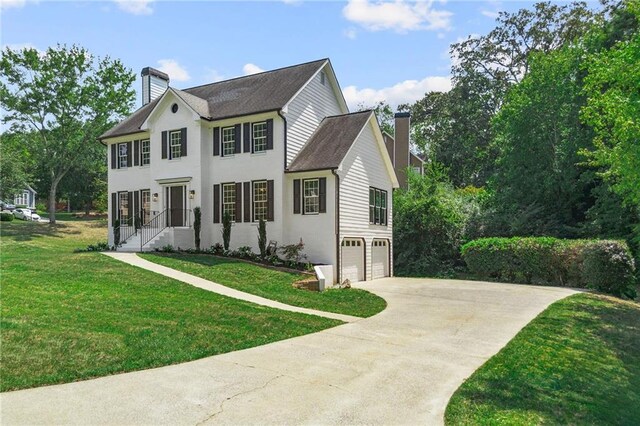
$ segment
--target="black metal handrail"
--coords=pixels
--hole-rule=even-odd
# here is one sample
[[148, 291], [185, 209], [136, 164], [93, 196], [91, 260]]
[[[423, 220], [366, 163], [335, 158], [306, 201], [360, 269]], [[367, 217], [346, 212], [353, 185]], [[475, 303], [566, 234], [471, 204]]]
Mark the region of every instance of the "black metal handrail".
[[191, 227], [192, 225], [191, 215], [192, 209], [187, 209], [169, 208], [168, 211], [167, 222], [167, 226], [172, 227]]
[[146, 223], [141, 226], [140, 233], [140, 249], [141, 249], [156, 236], [169, 226], [168, 221], [168, 217], [169, 209], [166, 209], [156, 215]]
[[118, 228], [120, 239], [117, 246], [120, 246], [125, 243], [129, 238], [137, 233], [137, 230], [135, 226], [135, 221], [133, 217], [129, 217], [123, 223], [122, 220]]

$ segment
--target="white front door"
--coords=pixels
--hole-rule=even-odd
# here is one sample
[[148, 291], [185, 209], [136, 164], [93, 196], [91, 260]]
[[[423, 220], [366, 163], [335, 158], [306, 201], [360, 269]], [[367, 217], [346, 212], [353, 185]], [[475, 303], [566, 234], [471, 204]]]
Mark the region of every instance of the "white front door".
[[347, 279], [351, 282], [355, 282], [364, 280], [364, 271], [365, 273], [364, 262], [365, 252], [364, 241], [360, 239], [354, 239], [346, 238], [342, 241], [341, 270], [341, 280], [343, 281]]
[[372, 277], [373, 279], [385, 277], [389, 276], [389, 245], [387, 240], [373, 240], [372, 247]]

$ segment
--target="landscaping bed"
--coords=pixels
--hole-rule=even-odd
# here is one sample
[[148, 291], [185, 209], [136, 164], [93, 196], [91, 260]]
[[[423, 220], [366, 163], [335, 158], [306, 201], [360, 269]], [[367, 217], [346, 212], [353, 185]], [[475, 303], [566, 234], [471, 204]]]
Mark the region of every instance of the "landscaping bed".
[[383, 310], [386, 306], [385, 300], [365, 290], [357, 289], [330, 289], [323, 292], [315, 292], [303, 289], [294, 288], [293, 283], [301, 280], [308, 279], [309, 275], [272, 269], [235, 259], [202, 254], [172, 253], [141, 253], [140, 256], [147, 260], [252, 294], [296, 306], [349, 315], [364, 317], [371, 316]]
[[471, 424], [509, 424], [526, 425], [549, 424], [640, 424], [640, 304], [600, 295], [578, 294], [553, 304], [528, 325], [498, 353], [473, 374], [453, 395], [446, 410], [445, 421], [448, 425]]
[[256, 346], [317, 331], [338, 325], [340, 321], [273, 309], [221, 296], [123, 263], [96, 252], [74, 253], [75, 249], [104, 238], [107, 224], [102, 221], [60, 223], [54, 226], [29, 222], [4, 223], [1, 228], [0, 259], [2, 266], [1, 344], [2, 350], [0, 391], [6, 391], [50, 384], [62, 383], [183, 362], [212, 355]]

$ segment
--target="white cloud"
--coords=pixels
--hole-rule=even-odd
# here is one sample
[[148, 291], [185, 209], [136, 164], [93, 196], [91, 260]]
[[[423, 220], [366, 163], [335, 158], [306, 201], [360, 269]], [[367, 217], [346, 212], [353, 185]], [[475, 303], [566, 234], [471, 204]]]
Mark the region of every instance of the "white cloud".
[[343, 89], [343, 93], [348, 104], [351, 110], [355, 110], [358, 105], [362, 104], [366, 106], [371, 106], [381, 101], [385, 101], [395, 108], [400, 104], [407, 103], [412, 103], [424, 97], [425, 93], [432, 91], [444, 92], [451, 89], [451, 81], [449, 77], [431, 76], [420, 80], [406, 80], [389, 87], [378, 89], [365, 88], [359, 89], [355, 86], [348, 86]]
[[185, 68], [176, 61], [172, 59], [162, 59], [158, 61], [159, 66], [158, 69], [163, 72], [169, 75], [171, 81], [186, 81], [190, 80], [190, 76]]
[[354, 22], [371, 31], [390, 30], [402, 33], [413, 30], [447, 30], [451, 28], [451, 12], [444, 10], [436, 10], [432, 9], [433, 0], [421, 0], [414, 3], [409, 3], [402, 0], [397, 0], [393, 2], [383, 2], [379, 1], [374, 3], [367, 0], [349, 0], [348, 4], [343, 8], [343, 15], [348, 20]]
[[155, 0], [113, 0], [118, 6], [122, 10], [128, 13], [136, 15], [148, 15], [153, 13], [153, 10], [150, 5]]
[[357, 36], [357, 30], [353, 28], [349, 28], [349, 29], [344, 30], [343, 35], [348, 38], [352, 40], [354, 40]]
[[18, 8], [22, 8], [23, 7], [28, 3], [36, 3], [39, 1], [37, 0], [0, 0], [0, 9]]
[[497, 11], [482, 10], [481, 13], [483, 15], [489, 18], [495, 19], [499, 16], [499, 12]]
[[259, 73], [264, 71], [263, 69], [256, 65], [251, 63], [248, 63], [243, 66], [243, 74], [245, 75], [249, 75]]

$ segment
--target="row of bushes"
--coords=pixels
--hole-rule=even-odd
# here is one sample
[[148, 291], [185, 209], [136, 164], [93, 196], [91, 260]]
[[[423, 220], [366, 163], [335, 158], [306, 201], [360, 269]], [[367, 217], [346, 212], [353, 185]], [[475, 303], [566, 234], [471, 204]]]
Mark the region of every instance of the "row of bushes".
[[526, 238], [514, 237], [512, 238], [485, 238], [474, 240], [462, 246], [461, 253], [470, 273], [477, 277], [517, 283], [552, 285], [594, 289], [618, 296], [635, 297], [635, 266], [633, 257], [628, 246], [624, 241], [606, 240], [570, 240], [547, 237], [532, 237]]
[[14, 215], [11, 213], [4, 212], [0, 213], [0, 221], [5, 222], [9, 222], [14, 220]]

